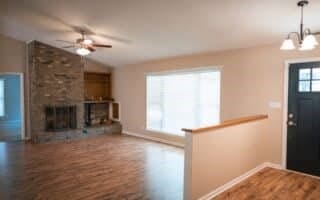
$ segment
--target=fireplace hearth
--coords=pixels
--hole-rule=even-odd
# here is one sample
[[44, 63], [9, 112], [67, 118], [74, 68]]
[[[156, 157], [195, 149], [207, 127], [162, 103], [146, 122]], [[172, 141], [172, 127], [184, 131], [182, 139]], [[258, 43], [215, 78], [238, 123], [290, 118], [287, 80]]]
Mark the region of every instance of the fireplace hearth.
[[46, 124], [45, 130], [48, 131], [54, 131], [52, 132], [61, 131], [76, 129], [77, 127], [77, 109], [76, 105], [69, 105], [67, 106], [45, 106], [45, 126]]

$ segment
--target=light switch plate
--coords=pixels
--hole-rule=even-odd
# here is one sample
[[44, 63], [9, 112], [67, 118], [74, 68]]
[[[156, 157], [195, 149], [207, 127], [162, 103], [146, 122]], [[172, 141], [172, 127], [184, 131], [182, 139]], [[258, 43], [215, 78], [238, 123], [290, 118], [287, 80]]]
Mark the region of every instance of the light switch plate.
[[270, 101], [269, 103], [269, 107], [272, 108], [278, 109], [281, 108], [281, 102], [274, 101]]

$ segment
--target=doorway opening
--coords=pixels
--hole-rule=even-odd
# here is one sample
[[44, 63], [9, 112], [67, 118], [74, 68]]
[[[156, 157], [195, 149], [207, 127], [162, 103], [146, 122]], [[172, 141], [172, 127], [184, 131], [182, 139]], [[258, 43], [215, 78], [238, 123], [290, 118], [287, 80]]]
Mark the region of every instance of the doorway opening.
[[16, 73], [2, 73], [0, 76], [0, 141], [18, 141], [24, 139], [24, 121], [23, 102], [24, 104], [23, 97], [23, 78], [22, 74]]

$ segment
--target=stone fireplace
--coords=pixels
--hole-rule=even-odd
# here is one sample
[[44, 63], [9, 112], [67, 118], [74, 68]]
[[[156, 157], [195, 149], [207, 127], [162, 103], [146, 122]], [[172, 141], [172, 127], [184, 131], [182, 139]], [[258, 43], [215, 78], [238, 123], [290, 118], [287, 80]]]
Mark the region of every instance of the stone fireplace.
[[[80, 56], [33, 40], [28, 46], [28, 55], [29, 61], [28, 65], [30, 105], [30, 118], [31, 138], [33, 142], [38, 143], [59, 140], [87, 137], [91, 135], [107, 133], [121, 133], [121, 123], [115, 123], [102, 125], [98, 123], [97, 119], [104, 120], [109, 118], [107, 109], [103, 112], [104, 106], [99, 106], [92, 109], [96, 115], [90, 115], [91, 123], [97, 122], [99, 126], [90, 128], [85, 126], [85, 110], [84, 61]], [[90, 92], [92, 87], [90, 87]]]
[[[50, 131], [54, 132], [58, 130], [78, 130], [80, 133], [84, 123], [84, 109], [83, 102], [84, 96], [83, 92], [84, 88], [84, 66], [79, 56], [51, 46], [35, 41], [30, 43], [28, 47], [29, 63], [30, 90], [31, 132], [31, 138], [35, 141], [41, 140], [41, 138], [50, 135]], [[76, 112], [71, 113], [70, 109], [65, 108], [66, 105], [71, 105]], [[72, 115], [73, 119], [67, 119]]]

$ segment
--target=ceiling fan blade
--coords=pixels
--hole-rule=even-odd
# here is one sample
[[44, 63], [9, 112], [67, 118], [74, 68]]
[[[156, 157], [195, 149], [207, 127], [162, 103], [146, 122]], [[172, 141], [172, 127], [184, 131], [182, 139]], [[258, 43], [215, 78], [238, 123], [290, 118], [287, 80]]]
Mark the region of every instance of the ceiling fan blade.
[[74, 48], [76, 46], [74, 45], [70, 45], [68, 46], [64, 46], [61, 48]]
[[78, 44], [83, 42], [85, 40], [83, 38], [79, 38], [77, 39], [76, 40], [77, 45]]
[[92, 44], [92, 46], [97, 47], [111, 48], [112, 48], [112, 45], [96, 44]]
[[95, 35], [99, 36], [108, 40], [110, 40], [126, 44], [131, 44], [132, 42], [132, 41], [128, 39], [115, 36], [101, 33], [95, 33]]
[[83, 26], [72, 26], [73, 30], [78, 33], [82, 34], [83, 33], [86, 35], [91, 35], [95, 33], [91, 30], [91, 28], [86, 25], [81, 25]]
[[[103, 33], [99, 33], [95, 31], [93, 31], [93, 28], [88, 25], [75, 26], [69, 25], [73, 30], [75, 32], [80, 34], [84, 33], [87, 36], [95, 36], [109, 40], [115, 41], [118, 42], [127, 44], [131, 44], [132, 42], [132, 41], [125, 38], [115, 36]], [[109, 46], [108, 48], [110, 48]]]
[[89, 45], [86, 47], [89, 51], [94, 52], [96, 49], [95, 48]]
[[57, 40], [55, 41], [62, 42], [72, 44], [74, 44], [74, 42], [72, 42], [64, 40]]

